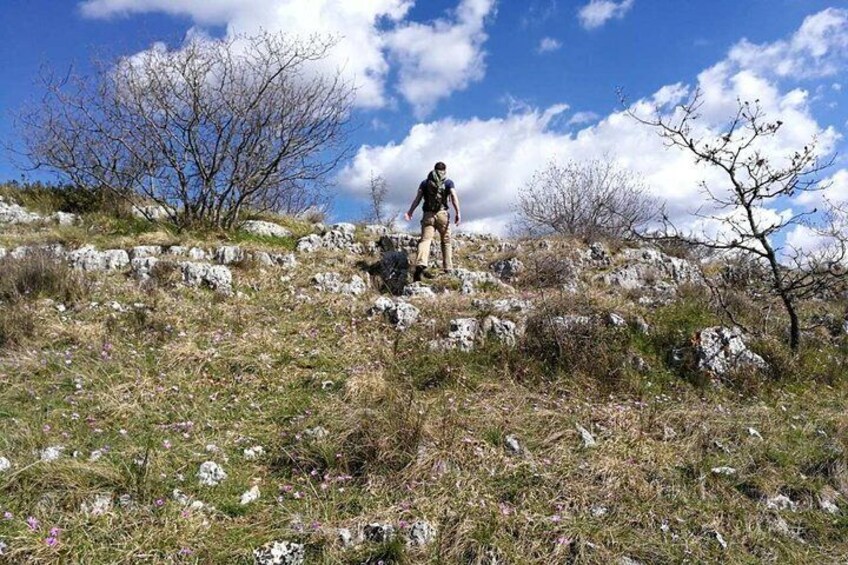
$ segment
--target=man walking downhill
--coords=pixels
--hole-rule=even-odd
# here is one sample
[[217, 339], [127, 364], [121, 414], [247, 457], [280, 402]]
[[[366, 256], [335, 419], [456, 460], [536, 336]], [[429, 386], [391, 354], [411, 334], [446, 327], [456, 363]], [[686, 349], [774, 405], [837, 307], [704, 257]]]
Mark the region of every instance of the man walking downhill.
[[423, 274], [428, 265], [431, 245], [436, 230], [440, 233], [443, 267], [444, 272], [448, 273], [452, 272], [452, 250], [450, 238], [450, 218], [448, 204], [449, 199], [456, 213], [455, 224], [459, 226], [461, 219], [460, 206], [453, 181], [446, 177], [446, 165], [442, 162], [437, 162], [425, 181], [420, 183], [415, 199], [405, 216], [406, 221], [411, 221], [412, 216], [422, 199], [424, 203], [421, 225], [422, 231], [418, 247], [413, 278], [415, 282], [420, 281]]

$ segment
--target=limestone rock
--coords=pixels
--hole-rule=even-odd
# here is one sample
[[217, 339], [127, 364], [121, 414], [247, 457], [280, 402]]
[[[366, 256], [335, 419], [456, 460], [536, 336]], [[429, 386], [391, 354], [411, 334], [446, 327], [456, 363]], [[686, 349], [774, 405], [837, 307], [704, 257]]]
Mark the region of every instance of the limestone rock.
[[174, 212], [174, 209], [169, 209], [164, 206], [158, 205], [134, 205], [131, 210], [131, 214], [136, 218], [145, 219], [152, 221], [168, 220]]
[[366, 540], [378, 543], [381, 543], [390, 541], [394, 538], [395, 532], [395, 527], [389, 524], [372, 523], [365, 526], [363, 530], [364, 536]]
[[410, 545], [420, 547], [428, 545], [435, 540], [437, 532], [436, 528], [428, 522], [423, 520], [416, 520], [409, 529], [408, 539]]
[[722, 377], [735, 370], [748, 367], [759, 369], [765, 369], [767, 365], [763, 358], [749, 350], [745, 344], [740, 330], [721, 327], [711, 327], [703, 330], [699, 333], [695, 352], [697, 360], [698, 369]]
[[481, 329], [482, 335], [487, 338], [491, 337], [503, 344], [513, 348], [516, 344], [520, 333], [516, 323], [509, 320], [503, 320], [494, 316], [488, 316], [482, 321]]
[[434, 298], [436, 295], [434, 291], [428, 286], [423, 283], [417, 282], [406, 285], [403, 292], [404, 296], [409, 297], [413, 297]]
[[221, 265], [213, 265], [201, 263], [185, 262], [181, 262], [180, 265], [182, 272], [184, 284], [188, 286], [196, 287], [205, 285], [221, 293], [228, 294], [232, 293], [232, 273], [228, 267]]
[[144, 258], [155, 257], [159, 256], [162, 252], [162, 246], [137, 246], [130, 249], [129, 254], [131, 260]]
[[490, 267], [494, 274], [502, 280], [509, 281], [513, 279], [524, 270], [524, 264], [517, 258], [498, 260], [490, 265]]
[[241, 225], [241, 229], [246, 232], [261, 237], [271, 237], [284, 238], [289, 237], [293, 234], [291, 231], [275, 223], [266, 221], [250, 220], [251, 221], [246, 221]]
[[208, 461], [201, 464], [197, 474], [200, 484], [204, 486], [216, 486], [221, 482], [227, 478], [226, 472], [216, 463], [212, 461]]
[[244, 506], [249, 504], [259, 499], [261, 495], [259, 487], [254, 485], [251, 489], [243, 493], [240, 499], [240, 505]]
[[364, 280], [357, 275], [354, 275], [349, 283], [344, 283], [339, 273], [332, 272], [320, 273], [315, 275], [312, 280], [315, 285], [320, 291], [329, 293], [356, 296], [363, 294], [367, 291], [367, 286]]
[[230, 265], [242, 261], [244, 258], [244, 251], [238, 246], [221, 246], [215, 250], [215, 261], [222, 265]]
[[303, 545], [286, 541], [275, 541], [253, 551], [255, 565], [303, 565], [305, 558], [305, 549]]
[[29, 211], [17, 204], [9, 202], [0, 197], [0, 224], [30, 224], [44, 219], [39, 215]]

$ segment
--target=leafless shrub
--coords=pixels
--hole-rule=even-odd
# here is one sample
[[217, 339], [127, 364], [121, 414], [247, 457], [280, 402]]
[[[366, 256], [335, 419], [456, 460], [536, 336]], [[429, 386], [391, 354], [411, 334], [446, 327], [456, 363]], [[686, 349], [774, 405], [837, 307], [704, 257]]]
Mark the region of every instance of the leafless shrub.
[[381, 175], [376, 176], [372, 173], [369, 184], [369, 212], [368, 221], [377, 224], [386, 226], [390, 228], [394, 226], [396, 214], [393, 214], [386, 210], [386, 197], [388, 193], [388, 186], [385, 178]]
[[571, 162], [562, 165], [554, 161], [535, 173], [527, 188], [519, 195], [518, 212], [524, 226], [532, 233], [556, 233], [588, 240], [604, 238], [615, 240], [630, 237], [635, 229], [641, 228], [654, 218], [659, 208], [657, 201], [649, 195], [647, 188], [636, 174], [620, 168], [610, 158], [583, 163]]
[[128, 198], [134, 195], [161, 205], [179, 227], [205, 223], [226, 229], [236, 225], [245, 210], [296, 213], [324, 202], [327, 177], [346, 152], [343, 142], [354, 90], [338, 76], [321, 75], [317, 68], [336, 42], [317, 36], [297, 40], [281, 34], [264, 33], [218, 40], [195, 37], [176, 51], [156, 47], [135, 56], [97, 65], [93, 76], [44, 77], [46, 94], [41, 104], [21, 115], [18, 123], [26, 155], [33, 165], [57, 172], [75, 184]]
[[[703, 230], [696, 232], [679, 229], [669, 218], [663, 216], [661, 229], [649, 236], [655, 239], [673, 239], [729, 256], [742, 256], [761, 265], [766, 277], [763, 281], [767, 295], [778, 300], [789, 320], [789, 342], [793, 352], [799, 349], [801, 333], [798, 305], [801, 300], [826, 294], [833, 288], [844, 286], [848, 250], [841, 210], [834, 208], [831, 214], [816, 218], [815, 211], [792, 214], [767, 214], [770, 206], [800, 194], [825, 190], [820, 174], [833, 162], [819, 160], [815, 140], [785, 157], [766, 154], [763, 142], [776, 136], [784, 122], [767, 120], [759, 102], [739, 101], [736, 112], [717, 134], [701, 134], [697, 126], [703, 101], [701, 92], [697, 89], [688, 100], [676, 106], [673, 112], [664, 114], [660, 107], [648, 118], [629, 111], [633, 118], [657, 130], [668, 145], [690, 152], [698, 163], [707, 163], [725, 174], [728, 190], [722, 192], [702, 182], [706, 205], [694, 214], [706, 225], [719, 227], [713, 231]], [[828, 244], [813, 251], [780, 246], [776, 241], [797, 226], [803, 226], [827, 240]]]

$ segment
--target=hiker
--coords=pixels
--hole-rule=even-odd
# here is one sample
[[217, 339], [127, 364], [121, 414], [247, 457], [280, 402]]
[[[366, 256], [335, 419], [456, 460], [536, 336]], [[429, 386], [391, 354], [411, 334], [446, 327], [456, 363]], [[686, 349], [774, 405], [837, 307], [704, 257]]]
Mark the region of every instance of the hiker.
[[404, 217], [407, 221], [411, 221], [412, 216], [422, 199], [424, 203], [421, 224], [422, 231], [418, 247], [413, 278], [414, 282], [419, 282], [428, 265], [430, 249], [435, 230], [440, 233], [443, 267], [443, 272], [448, 273], [453, 271], [452, 260], [452, 251], [450, 239], [450, 216], [448, 206], [449, 198], [456, 213], [455, 224], [459, 226], [461, 219], [460, 206], [453, 181], [446, 177], [446, 165], [442, 162], [437, 162], [427, 178], [420, 183], [415, 199]]

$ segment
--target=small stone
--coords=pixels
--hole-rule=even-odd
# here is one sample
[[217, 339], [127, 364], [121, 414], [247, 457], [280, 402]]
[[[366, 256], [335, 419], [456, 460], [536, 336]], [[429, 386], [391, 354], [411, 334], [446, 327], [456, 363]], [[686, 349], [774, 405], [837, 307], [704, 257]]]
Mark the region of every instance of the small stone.
[[728, 545], [726, 541], [719, 531], [713, 531], [712, 533], [714, 536], [716, 540], [722, 548], [723, 549], [727, 549]]
[[321, 440], [327, 437], [329, 433], [324, 427], [320, 426], [316, 426], [316, 427], [304, 430], [304, 435], [308, 438], [314, 440]]
[[51, 446], [44, 449], [40, 452], [40, 457], [41, 461], [48, 462], [58, 460], [65, 448], [64, 446]]
[[787, 496], [782, 494], [766, 499], [766, 507], [770, 510], [780, 511], [787, 510], [794, 512], [797, 508], [797, 504]]
[[93, 517], [104, 515], [109, 512], [112, 506], [112, 494], [110, 493], [98, 494], [91, 503], [83, 503], [81, 509], [83, 513]]
[[0, 457], [0, 473], [6, 472], [7, 471], [11, 469], [11, 462], [5, 457]]
[[752, 427], [749, 427], [747, 430], [749, 435], [758, 439], [762, 440], [763, 438], [759, 431]]
[[423, 283], [418, 282], [406, 285], [403, 291], [404, 296], [410, 297], [433, 298], [436, 296], [435, 292], [428, 286]]
[[590, 510], [591, 515], [595, 518], [600, 518], [606, 516], [608, 513], [608, 507], [601, 505], [595, 505]]
[[216, 463], [211, 461], [202, 463], [197, 474], [200, 484], [206, 486], [215, 486], [227, 478], [226, 472]]
[[520, 455], [522, 452], [522, 448], [517, 438], [512, 435], [507, 435], [504, 441], [504, 444], [508, 452], [514, 455]]
[[578, 424], [576, 428], [580, 435], [585, 448], [590, 448], [596, 446], [597, 442], [596, 441], [590, 432], [580, 425]]
[[244, 449], [243, 453], [245, 460], [254, 460], [258, 459], [263, 456], [265, 452], [264, 448], [260, 445], [255, 446]]
[[363, 531], [365, 539], [369, 541], [380, 543], [391, 541], [395, 534], [395, 527], [389, 524], [372, 523], [365, 526]]
[[619, 328], [627, 326], [627, 322], [623, 316], [613, 312], [608, 314], [607, 319], [608, 324], [614, 327], [619, 327]]
[[735, 468], [727, 466], [721, 466], [710, 469], [712, 473], [717, 475], [732, 476], [738, 472]]
[[303, 545], [286, 541], [275, 541], [253, 551], [255, 565], [302, 565], [305, 560], [305, 549]]
[[419, 520], [413, 523], [409, 531], [408, 537], [410, 545], [419, 547], [428, 545], [435, 539], [437, 532], [434, 526], [433, 526], [428, 522], [423, 520]]
[[352, 532], [347, 528], [340, 528], [337, 532], [337, 539], [339, 543], [342, 547], [351, 547], [354, 543], [354, 538]]
[[240, 504], [243, 506], [247, 505], [259, 499], [261, 495], [260, 491], [258, 486], [253, 486], [251, 489], [243, 493], [240, 500]]

